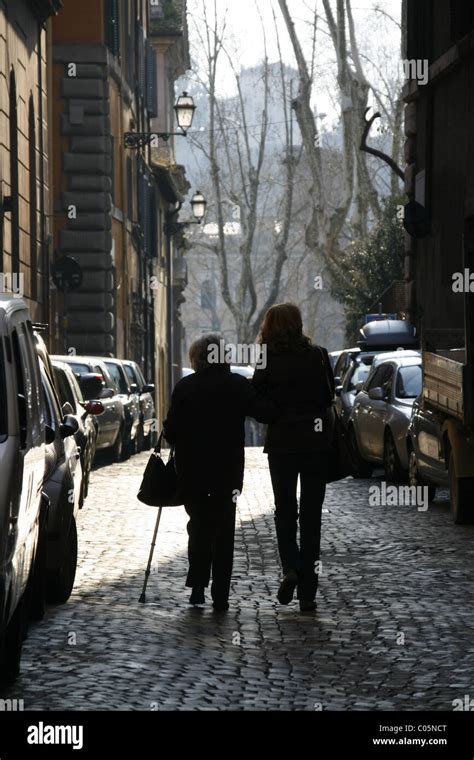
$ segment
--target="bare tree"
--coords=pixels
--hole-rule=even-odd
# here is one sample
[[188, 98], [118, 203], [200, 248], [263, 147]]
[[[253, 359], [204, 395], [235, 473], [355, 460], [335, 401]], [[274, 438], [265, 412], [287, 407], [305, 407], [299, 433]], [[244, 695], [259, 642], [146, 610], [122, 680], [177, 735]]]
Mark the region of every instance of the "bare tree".
[[[202, 152], [208, 162], [212, 193], [209, 212], [216, 215], [216, 239], [201, 240], [199, 244], [216, 255], [218, 264], [222, 297], [234, 320], [238, 342], [250, 342], [255, 339], [265, 312], [278, 298], [283, 268], [286, 260], [292, 220], [295, 175], [298, 159], [294, 149], [288, 90], [283, 63], [280, 61], [280, 91], [285, 132], [285, 142], [280, 161], [279, 187], [266, 176], [267, 143], [269, 130], [268, 107], [270, 92], [269, 78], [270, 68], [265, 43], [264, 56], [261, 68], [263, 100], [258, 133], [255, 137], [248, 122], [247, 110], [240, 75], [225, 44], [225, 14], [220, 21], [215, 0], [212, 18], [203, 2], [203, 24], [196, 29], [205, 60], [205, 77], [197, 70], [196, 76], [207, 92], [209, 113], [207, 140], [193, 138], [194, 145]], [[233, 73], [237, 96], [232, 99], [221, 99], [218, 93], [218, 66], [223, 55]], [[258, 282], [257, 272], [261, 257], [256, 240], [264, 234], [273, 239], [266, 247], [269, 255], [265, 257], [265, 282]], [[237, 257], [235, 250], [235, 236], [227, 234], [229, 223], [228, 207], [238, 207], [240, 230]], [[271, 222], [264, 231], [264, 225], [269, 214]], [[265, 42], [264, 27], [262, 22], [262, 34]], [[268, 205], [268, 214], [263, 213]]]

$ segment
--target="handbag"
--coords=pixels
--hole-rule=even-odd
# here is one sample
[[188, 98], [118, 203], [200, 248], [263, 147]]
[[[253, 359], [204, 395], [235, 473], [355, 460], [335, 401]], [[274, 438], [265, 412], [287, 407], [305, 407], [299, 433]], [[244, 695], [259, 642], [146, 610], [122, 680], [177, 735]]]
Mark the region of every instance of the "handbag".
[[182, 506], [184, 502], [179, 490], [178, 483], [178, 478], [176, 469], [174, 448], [171, 449], [167, 462], [165, 463], [161, 456], [161, 445], [163, 437], [163, 431], [159, 437], [157, 444], [146, 466], [140, 488], [137, 497], [139, 501], [150, 506], [159, 507]]
[[334, 429], [330, 452], [329, 466], [326, 478], [326, 483], [336, 482], [355, 475], [357, 472], [356, 460], [349, 434], [336, 411], [333, 392], [329, 378], [328, 371], [328, 366], [323, 352], [321, 348], [317, 347], [321, 354], [322, 360], [322, 364], [327, 384], [330, 402], [334, 420]]

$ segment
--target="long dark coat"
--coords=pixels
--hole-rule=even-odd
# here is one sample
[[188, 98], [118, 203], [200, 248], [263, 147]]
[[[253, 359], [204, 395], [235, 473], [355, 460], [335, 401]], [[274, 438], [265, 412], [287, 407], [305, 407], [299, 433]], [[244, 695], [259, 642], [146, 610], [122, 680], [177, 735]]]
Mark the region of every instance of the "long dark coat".
[[334, 412], [332, 406], [335, 391], [333, 374], [326, 349], [315, 346], [310, 346], [298, 352], [268, 353], [266, 368], [257, 368], [254, 374], [253, 383], [259, 394], [274, 399], [281, 413], [268, 427], [265, 445], [266, 453], [323, 451], [330, 449], [334, 430]]
[[275, 418], [278, 412], [271, 399], [259, 397], [251, 381], [236, 373], [231, 373], [229, 365], [215, 365], [185, 377], [176, 384], [167, 418], [164, 424], [165, 439], [176, 447], [176, 461], [179, 483], [185, 497], [189, 501], [211, 492], [231, 496], [234, 492], [242, 492], [244, 471], [245, 417], [251, 416], [262, 422], [269, 422]]

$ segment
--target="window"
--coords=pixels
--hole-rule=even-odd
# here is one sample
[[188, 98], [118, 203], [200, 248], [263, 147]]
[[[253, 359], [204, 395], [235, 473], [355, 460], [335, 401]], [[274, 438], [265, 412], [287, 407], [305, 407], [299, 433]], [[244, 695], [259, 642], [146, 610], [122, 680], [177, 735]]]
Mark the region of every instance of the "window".
[[[79, 375], [84, 374], [90, 373], [91, 371], [90, 367], [88, 365], [76, 362], [71, 362], [70, 365], [74, 373], [79, 374]], [[102, 372], [99, 373], [102, 374]]]
[[37, 253], [37, 183], [36, 160], [36, 142], [35, 119], [34, 104], [33, 95], [30, 95], [29, 101], [28, 132], [29, 174], [29, 211], [30, 233], [30, 265], [31, 287], [31, 298], [36, 301], [38, 296], [38, 276]]
[[392, 365], [382, 365], [375, 370], [375, 372], [365, 390], [372, 390], [379, 387], [383, 389], [387, 398], [391, 393], [394, 369]]
[[158, 116], [157, 89], [158, 84], [157, 80], [157, 76], [156, 53], [147, 39], [146, 46], [146, 105], [149, 116], [154, 117]]
[[138, 384], [133, 371], [132, 367], [129, 365], [124, 365], [124, 369], [130, 384], [134, 383]]
[[2, 340], [0, 342], [0, 442], [2, 442], [6, 439], [8, 431], [8, 427], [6, 387], [5, 380], [5, 359]]
[[105, 0], [104, 4], [105, 24], [105, 43], [113, 55], [118, 56], [120, 55], [120, 0]]
[[396, 397], [402, 399], [413, 399], [418, 397], [422, 391], [422, 371], [421, 366], [417, 365], [416, 366], [402, 367], [398, 372], [396, 388]]
[[461, 39], [470, 32], [474, 30], [474, 5], [472, 0], [451, 0], [451, 35], [454, 42]]
[[20, 448], [26, 448], [28, 433], [27, 398], [27, 390], [26, 385], [25, 372], [22, 360], [17, 330], [15, 328], [12, 333], [12, 345], [15, 370], [17, 397], [17, 406], [20, 434]]
[[10, 193], [12, 206], [11, 215], [11, 226], [12, 264], [12, 274], [19, 274], [20, 268], [20, 241], [19, 218], [19, 196], [18, 127], [17, 101], [15, 72], [14, 74], [13, 68], [10, 73], [9, 90], [9, 109], [10, 163]]
[[117, 364], [113, 363], [106, 362], [107, 367], [113, 380], [119, 391], [122, 394], [128, 395], [128, 388], [125, 376], [123, 374], [120, 367]]
[[357, 364], [350, 378], [348, 385], [348, 392], [356, 390], [356, 385], [360, 383], [365, 382], [368, 377], [370, 370], [370, 366], [363, 364]]
[[61, 369], [54, 367], [54, 371], [56, 383], [59, 391], [59, 396], [61, 405], [64, 405], [66, 403], [70, 403], [75, 411], [76, 403], [67, 378], [65, 372]]

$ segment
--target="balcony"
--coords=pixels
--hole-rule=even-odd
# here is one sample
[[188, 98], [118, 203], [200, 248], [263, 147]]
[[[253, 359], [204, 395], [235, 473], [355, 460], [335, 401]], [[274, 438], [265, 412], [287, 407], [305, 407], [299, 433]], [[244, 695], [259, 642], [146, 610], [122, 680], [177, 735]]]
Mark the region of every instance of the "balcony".
[[158, 0], [158, 5], [150, 5], [150, 36], [181, 36], [186, 34], [186, 0]]

